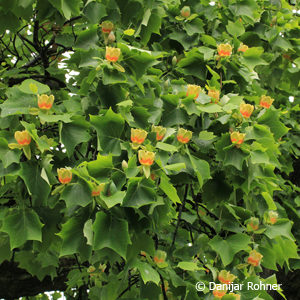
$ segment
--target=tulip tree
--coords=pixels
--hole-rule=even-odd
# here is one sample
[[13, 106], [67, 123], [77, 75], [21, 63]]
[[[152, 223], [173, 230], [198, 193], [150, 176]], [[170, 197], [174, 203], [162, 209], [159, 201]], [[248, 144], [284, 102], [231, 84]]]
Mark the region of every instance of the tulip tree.
[[[187, 299], [300, 299], [291, 279], [299, 275], [300, 262], [297, 252], [300, 236], [300, 184], [299, 180], [300, 130], [299, 84], [300, 72], [299, 8], [294, 0], [223, 0], [212, 2], [208, 0], [82, 0], [1, 0], [0, 11], [0, 195], [0, 298], [48, 299], [46, 291], [60, 291], [69, 299]], [[211, 291], [208, 282], [244, 284], [244, 288], [230, 294], [226, 289]], [[282, 284], [281, 289], [269, 291], [247, 289], [247, 283], [260, 283]], [[207, 285], [203, 291], [197, 291], [197, 281]]]

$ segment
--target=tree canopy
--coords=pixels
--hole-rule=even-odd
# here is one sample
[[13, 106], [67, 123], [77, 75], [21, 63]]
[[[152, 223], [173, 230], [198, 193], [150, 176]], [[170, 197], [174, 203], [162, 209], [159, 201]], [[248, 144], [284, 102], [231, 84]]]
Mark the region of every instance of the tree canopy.
[[[45, 291], [61, 291], [69, 299], [131, 300], [202, 299], [244, 300], [299, 299], [299, 292], [292, 288], [300, 268], [298, 252], [300, 220], [300, 144], [299, 107], [300, 53], [299, 7], [296, 1], [274, 0], [145, 0], [0, 0], [0, 292], [0, 298], [49, 299]], [[238, 290], [210, 288], [210, 283], [244, 285]], [[269, 290], [248, 288], [254, 284], [282, 284], [280, 289]], [[61, 294], [55, 293], [51, 298], [58, 299]]]

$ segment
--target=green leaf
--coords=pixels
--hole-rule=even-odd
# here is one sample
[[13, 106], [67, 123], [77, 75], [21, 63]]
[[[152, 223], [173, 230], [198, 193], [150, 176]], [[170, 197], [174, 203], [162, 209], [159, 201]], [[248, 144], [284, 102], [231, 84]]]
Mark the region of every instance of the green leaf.
[[50, 187], [46, 181], [42, 179], [41, 175], [41, 170], [38, 164], [37, 164], [33, 162], [24, 162], [20, 164], [21, 168], [19, 175], [24, 181], [26, 185], [29, 195], [31, 195], [33, 205], [36, 206], [41, 206], [46, 205], [50, 191]]
[[215, 138], [216, 137], [213, 132], [203, 131], [202, 130], [199, 134], [199, 139], [204, 140], [210, 140]]
[[21, 152], [17, 150], [13, 150], [8, 147], [8, 144], [6, 139], [2, 138], [0, 138], [0, 159], [2, 160], [4, 168], [6, 168], [13, 163], [19, 163]]
[[2, 232], [0, 232], [0, 263], [2, 264], [3, 261], [8, 260], [11, 258], [12, 253], [10, 249], [10, 244], [9, 237], [6, 233]]
[[112, 155], [103, 156], [99, 154], [98, 155], [97, 160], [93, 161], [87, 163], [87, 168], [90, 175], [100, 181], [108, 177], [113, 167], [112, 159]]
[[[27, 79], [22, 82], [22, 84], [18, 87], [22, 93], [31, 94], [37, 95], [35, 94], [45, 94], [49, 92], [50, 90], [49, 86], [43, 84], [39, 82], [32, 79]], [[37, 90], [36, 92], [33, 88], [33, 86], [36, 86]], [[37, 98], [36, 99], [37, 101]]]
[[91, 48], [96, 48], [97, 45], [96, 45], [99, 39], [97, 33], [98, 26], [96, 24], [79, 33], [75, 44], [75, 48], [78, 48], [88, 50]]
[[197, 263], [193, 262], [183, 261], [178, 263], [177, 267], [183, 269], [181, 270], [192, 271], [197, 271], [201, 269], [205, 270], [203, 269], [205, 268], [202, 268], [198, 267]]
[[222, 109], [220, 105], [216, 104], [209, 104], [205, 105], [199, 105], [197, 106], [200, 111], [209, 113], [213, 113], [222, 112]]
[[160, 277], [157, 271], [152, 268], [148, 263], [140, 262], [136, 262], [135, 265], [138, 269], [140, 273], [144, 283], [145, 284], [148, 282], [153, 282], [157, 285], [158, 285], [160, 281]]
[[104, 68], [103, 73], [103, 84], [105, 85], [116, 84], [125, 83], [127, 82], [126, 77], [126, 76], [121, 73], [117, 70], [116, 69], [112, 69]]
[[65, 200], [67, 208], [68, 207], [77, 206], [77, 205], [85, 207], [86, 206], [90, 203], [92, 202], [91, 190], [89, 186], [85, 181], [81, 180], [77, 181], [79, 182], [74, 183], [70, 183], [67, 185], [62, 193], [61, 198]]
[[251, 47], [243, 53], [243, 55], [241, 58], [242, 63], [243, 63], [248, 67], [251, 69], [253, 69], [258, 65], [266, 65], [268, 64], [265, 60], [261, 58], [261, 56], [263, 52], [263, 48], [259, 47]]
[[244, 153], [242, 150], [235, 147], [232, 148], [228, 149], [227, 150], [225, 156], [224, 162], [224, 166], [231, 165], [235, 167], [237, 169], [241, 171], [242, 169], [243, 163], [246, 158], [247, 158], [248, 154]]
[[114, 217], [103, 212], [98, 212], [96, 215], [96, 219], [93, 225], [94, 237], [94, 241], [93, 245], [95, 250], [100, 250], [104, 248], [110, 248], [121, 256], [126, 260], [126, 253], [128, 244], [131, 244], [131, 242], [128, 231], [128, 223], [124, 220], [118, 219]]
[[32, 95], [30, 94], [26, 94], [20, 91], [21, 90], [17, 87], [15, 86], [13, 87], [7, 91], [7, 100], [6, 100], [0, 105], [1, 111], [1, 116], [2, 118], [7, 116], [14, 115], [25, 114], [29, 114], [29, 110], [33, 107], [37, 107], [37, 96]]
[[56, 9], [60, 11], [60, 12], [66, 19], [70, 19], [71, 15], [72, 15], [76, 16], [80, 14], [80, 0], [62, 0], [64, 1], [58, 0], [49, 0], [49, 1]]
[[159, 142], [156, 144], [156, 148], [160, 149], [167, 152], [177, 152], [178, 150], [176, 146], [161, 142]]
[[289, 129], [280, 121], [279, 114], [280, 112], [274, 109], [270, 108], [259, 118], [257, 119], [258, 123], [267, 125], [270, 129], [271, 131], [274, 135], [277, 140], [287, 133]]
[[92, 24], [98, 24], [103, 17], [107, 15], [106, 8], [104, 4], [102, 3], [95, 2], [91, 2], [86, 5], [83, 11], [85, 16], [89, 21]]
[[292, 224], [292, 223], [290, 220], [286, 219], [279, 219], [275, 224], [266, 226], [267, 228], [264, 234], [271, 239], [273, 239], [277, 237], [283, 236], [291, 240], [291, 241], [295, 241], [295, 239], [291, 232]]
[[267, 192], [263, 192], [261, 193], [267, 204], [269, 209], [272, 210], [277, 210], [277, 208], [275, 204], [271, 195]]
[[108, 208], [109, 209], [113, 207], [118, 204], [122, 204], [124, 198], [126, 194], [126, 192], [124, 191], [118, 191], [112, 195], [108, 197], [102, 194], [101, 195], [101, 200], [103, 200]]
[[177, 164], [173, 164], [164, 166], [164, 169], [169, 170], [176, 171], [178, 172], [182, 170], [182, 169], [186, 169], [186, 164], [184, 163], [175, 163]]
[[209, 243], [212, 249], [220, 255], [223, 265], [226, 266], [231, 263], [233, 259], [235, 254], [243, 250], [247, 251], [250, 249], [249, 244], [251, 240], [251, 239], [248, 235], [241, 233], [237, 234], [235, 234], [230, 236], [227, 240], [223, 240], [220, 236], [215, 236]]
[[169, 182], [169, 178], [163, 173], [161, 176], [160, 186], [159, 186], [173, 203], [181, 203], [180, 199], [178, 196], [176, 188]]
[[62, 224], [62, 229], [57, 235], [62, 239], [62, 243], [60, 251], [60, 256], [71, 255], [75, 253], [85, 254], [89, 254], [91, 251], [91, 246], [87, 245], [87, 241], [83, 234], [84, 225], [86, 220], [83, 216], [74, 216], [69, 218], [66, 223]]
[[139, 178], [131, 178], [128, 182], [128, 187], [127, 192], [122, 205], [124, 207], [131, 207], [138, 208], [145, 205], [148, 205], [155, 202], [156, 200], [156, 193], [154, 189], [155, 187], [154, 183], [150, 180], [145, 178]]
[[80, 118], [78, 118], [71, 122], [73, 123], [62, 124], [60, 128], [60, 137], [61, 141], [65, 146], [69, 157], [72, 155], [76, 146], [81, 143], [88, 142], [91, 137], [87, 131], [89, 127], [89, 123], [84, 120]]
[[5, 232], [9, 235], [10, 241], [10, 245], [11, 249], [17, 248], [24, 244], [28, 240], [42, 241], [42, 227], [43, 225], [40, 220], [36, 212], [32, 209], [25, 208], [27, 209], [14, 209], [10, 211], [3, 221], [3, 225], [1, 231]]
[[95, 116], [91, 115], [90, 118], [91, 123], [96, 129], [102, 150], [103, 154], [120, 155], [121, 151], [120, 141], [120, 137], [123, 131], [125, 122], [122, 116], [113, 112], [111, 108], [106, 112], [105, 116]]
[[232, 36], [237, 37], [241, 35], [245, 32], [244, 26], [243, 26], [241, 21], [239, 20], [238, 20], [234, 23], [230, 21], [229, 21], [227, 26], [226, 27], [227, 30]]

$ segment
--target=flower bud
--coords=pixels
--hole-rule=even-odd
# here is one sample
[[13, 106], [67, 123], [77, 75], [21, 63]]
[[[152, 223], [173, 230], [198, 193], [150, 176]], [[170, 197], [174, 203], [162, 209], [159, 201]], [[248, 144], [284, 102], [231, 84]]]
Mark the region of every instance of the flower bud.
[[156, 132], [156, 140], [158, 141], [162, 140], [166, 132], [166, 128], [162, 127], [163, 126], [158, 126], [152, 125], [152, 130], [150, 131], [155, 132]]
[[252, 250], [249, 254], [249, 256], [247, 260], [248, 263], [254, 266], [259, 266], [260, 262], [263, 257], [264, 256], [255, 250]]
[[109, 34], [114, 28], [114, 24], [110, 21], [103, 21], [100, 26], [101, 26], [103, 34], [104, 33]]
[[240, 106], [240, 111], [244, 118], [249, 118], [251, 115], [254, 109], [254, 106], [249, 104], [241, 103]]
[[261, 95], [260, 102], [260, 106], [268, 109], [272, 104], [274, 100], [274, 99], [269, 96], [263, 95], [262, 97]]
[[190, 96], [190, 95], [194, 96], [194, 100], [195, 99], [198, 97], [201, 90], [201, 87], [197, 85], [190, 85], [190, 83], [187, 87], [187, 89], [186, 96]]
[[191, 13], [190, 8], [189, 6], [184, 6], [181, 10], [181, 16], [185, 18], [188, 18], [189, 17]]
[[57, 169], [58, 177], [59, 181], [63, 184], [66, 184], [70, 182], [72, 178], [72, 172], [70, 168], [59, 168], [61, 169]]
[[122, 164], [122, 169], [125, 170], [128, 168], [128, 163], [124, 160], [123, 159], [121, 166]]
[[155, 153], [150, 151], [143, 150], [139, 150], [138, 153], [139, 162], [143, 165], [145, 166], [149, 166], [153, 164], [155, 157]]
[[217, 47], [217, 49], [219, 56], [224, 57], [232, 56], [231, 55], [232, 51], [232, 47], [231, 45], [227, 43], [228, 44], [219, 44]]
[[116, 38], [113, 32], [114, 31], [111, 31], [108, 36], [108, 43], [111, 43], [115, 42]]
[[52, 95], [49, 96], [45, 94], [41, 94], [43, 95], [38, 95], [38, 105], [40, 109], [48, 110], [51, 109], [52, 106], [54, 101], [54, 96]]
[[189, 142], [192, 137], [192, 131], [186, 130], [182, 128], [181, 127], [178, 131], [177, 136], [177, 140], [181, 143], [185, 144]]
[[135, 129], [131, 128], [131, 140], [134, 144], [138, 144], [139, 145], [143, 143], [147, 136], [147, 132], [145, 130], [139, 129]]
[[241, 145], [243, 143], [245, 136], [246, 135], [237, 131], [235, 131], [230, 134], [231, 142], [234, 144]]
[[174, 67], [177, 63], [177, 57], [175, 56], [173, 56], [172, 60], [172, 64]]
[[153, 260], [157, 265], [162, 264], [164, 264], [166, 259], [167, 253], [164, 251], [160, 250], [156, 250], [155, 255], [153, 258]]
[[31, 141], [31, 137], [28, 132], [29, 131], [26, 130], [22, 131], [16, 131], [14, 135], [14, 136], [16, 140], [19, 145], [25, 146], [29, 145]]
[[223, 270], [219, 272], [218, 276], [218, 280], [222, 283], [227, 284], [231, 284], [237, 277], [229, 272], [225, 270]]
[[229, 295], [235, 297], [236, 300], [240, 300], [241, 298], [241, 296], [239, 294], [229, 293]]
[[119, 58], [121, 53], [121, 50], [119, 48], [107, 47], [106, 48], [106, 52], [105, 57], [108, 61], [112, 62], [116, 62]]

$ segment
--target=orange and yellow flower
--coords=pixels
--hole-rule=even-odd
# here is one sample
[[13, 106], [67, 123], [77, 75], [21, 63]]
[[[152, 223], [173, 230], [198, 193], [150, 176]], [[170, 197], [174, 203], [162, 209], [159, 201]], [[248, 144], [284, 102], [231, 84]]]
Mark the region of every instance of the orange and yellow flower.
[[255, 250], [252, 250], [249, 255], [248, 259], [247, 260], [248, 263], [254, 266], [259, 266], [260, 262], [263, 257], [264, 256]]
[[220, 299], [227, 293], [227, 289], [225, 285], [222, 285], [220, 288], [219, 286], [213, 290], [213, 294], [216, 298]]
[[258, 230], [259, 226], [259, 219], [255, 217], [252, 217], [246, 221], [246, 223], [248, 231], [254, 231]]
[[16, 131], [14, 135], [14, 136], [16, 140], [19, 145], [25, 146], [29, 145], [31, 141], [31, 137], [28, 132], [29, 131], [26, 130], [22, 131]]
[[145, 166], [149, 166], [153, 164], [155, 157], [155, 153], [150, 151], [143, 150], [139, 150], [138, 153], [139, 162], [143, 165]]
[[265, 108], [269, 108], [272, 104], [274, 100], [274, 99], [269, 96], [263, 95], [262, 97], [261, 95], [260, 102], [260, 106]]
[[232, 47], [231, 45], [227, 43], [228, 44], [219, 44], [217, 47], [217, 49], [219, 56], [224, 57], [226, 57], [231, 56], [232, 52]]
[[184, 6], [181, 10], [181, 16], [185, 18], [188, 18], [190, 15], [190, 7], [188, 6]]
[[99, 196], [102, 191], [104, 190], [105, 184], [106, 183], [102, 183], [98, 185], [94, 184], [93, 183], [92, 196]]
[[220, 91], [214, 88], [209, 88], [208, 91], [208, 96], [212, 98], [212, 102], [217, 103], [219, 102], [220, 96]]
[[244, 118], [249, 118], [251, 115], [254, 109], [254, 106], [249, 104], [241, 103], [240, 106], [240, 111]]
[[163, 139], [165, 135], [166, 131], [166, 128], [162, 127], [163, 126], [158, 126], [152, 125], [152, 129], [151, 131], [156, 133], [156, 140], [159, 141]]
[[186, 130], [182, 128], [181, 127], [178, 131], [177, 136], [177, 140], [181, 143], [185, 144], [189, 142], [192, 137], [192, 131]]
[[197, 85], [189, 85], [191, 84], [187, 85], [187, 89], [186, 96], [192, 96], [190, 95], [194, 96], [194, 100], [195, 99], [199, 96], [199, 94], [201, 91], [201, 87]]
[[232, 283], [237, 277], [229, 272], [230, 271], [223, 270], [221, 271], [220, 271], [218, 275], [218, 279], [221, 283], [228, 284]]
[[106, 47], [106, 52], [105, 57], [108, 61], [112, 62], [116, 62], [119, 58], [121, 53], [121, 50], [118, 48], [110, 47]]
[[104, 33], [109, 34], [114, 28], [114, 24], [110, 21], [103, 21], [100, 26], [101, 26], [103, 34]]
[[156, 250], [155, 254], [153, 258], [154, 262], [157, 264], [161, 264], [165, 263], [166, 257], [167, 257], [167, 253], [164, 251], [160, 250]]
[[133, 129], [132, 127], [131, 132], [131, 140], [134, 144], [138, 144], [139, 145], [143, 143], [147, 136], [147, 132], [145, 130], [139, 129]]
[[244, 52], [248, 50], [248, 46], [242, 43], [241, 43], [238, 49], [238, 52]]
[[267, 223], [272, 224], [272, 225], [276, 223], [278, 219], [278, 213], [276, 211], [272, 211], [272, 210], [268, 212], [267, 217]]
[[70, 168], [59, 168], [61, 169], [57, 169], [58, 177], [59, 181], [63, 184], [65, 184], [69, 183], [72, 179], [72, 172]]
[[234, 144], [240, 145], [244, 142], [245, 134], [241, 133], [237, 131], [235, 131], [230, 134], [231, 142]]
[[40, 109], [48, 110], [51, 109], [52, 106], [54, 101], [54, 96], [52, 95], [49, 96], [45, 94], [41, 94], [43, 95], [38, 95], [38, 105]]

